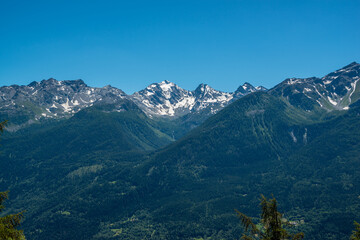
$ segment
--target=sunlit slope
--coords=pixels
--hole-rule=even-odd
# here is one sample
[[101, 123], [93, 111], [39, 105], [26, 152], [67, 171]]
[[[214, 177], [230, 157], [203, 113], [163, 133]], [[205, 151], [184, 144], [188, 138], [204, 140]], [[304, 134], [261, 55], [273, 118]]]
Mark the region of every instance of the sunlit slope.
[[[275, 195], [286, 218], [296, 223], [296, 230], [304, 231], [308, 239], [318, 239], [325, 235], [327, 239], [349, 239], [352, 221], [358, 219], [360, 190], [358, 185], [359, 179], [360, 132], [359, 109], [357, 102], [347, 111], [334, 111], [320, 116], [292, 105], [282, 98], [261, 92], [248, 95], [230, 105], [179, 140], [162, 149], [145, 155], [136, 153], [139, 149], [156, 148], [147, 141], [158, 134], [146, 134], [148, 129], [160, 129], [158, 124], [147, 118], [139, 111], [116, 111], [124, 108], [104, 105], [80, 112], [66, 122], [61, 122], [53, 130], [57, 132], [45, 139], [49, 141], [61, 130], [68, 134], [64, 128], [77, 129], [89, 139], [99, 137], [92, 142], [82, 142], [82, 138], [77, 138], [78, 146], [84, 146], [84, 151], [74, 148], [65, 140], [62, 145], [73, 150], [39, 160], [37, 153], [21, 160], [15, 147], [16, 140], [9, 137], [4, 138], [4, 157], [9, 165], [9, 174], [2, 172], [2, 184], [11, 188], [14, 198], [14, 209], [27, 208], [28, 219], [23, 223], [29, 239], [140, 239], [152, 237], [156, 239], [192, 239], [197, 238], [232, 239], [241, 237], [241, 228], [233, 209], [236, 208], [251, 216], [258, 216], [259, 194]], [[122, 129], [122, 133], [128, 133], [128, 129], [139, 130], [129, 144], [116, 138], [107, 129]], [[142, 127], [129, 127], [135, 125], [123, 124], [130, 119]], [[19, 164], [25, 164], [24, 172], [17, 171]], [[95, 131], [93, 135], [83, 130]], [[84, 119], [91, 120], [87, 124]], [[133, 120], [132, 115], [139, 121]]]
[[200, 164], [207, 166], [239, 166], [251, 163], [265, 161], [271, 159], [280, 157], [292, 150], [302, 145], [302, 141], [293, 141], [295, 135], [299, 134], [296, 124], [301, 121], [303, 117], [296, 110], [289, 107], [282, 101], [266, 93], [259, 92], [245, 97], [226, 108], [215, 116], [209, 119], [203, 124], [185, 137], [170, 146], [164, 151], [157, 154], [157, 158], [163, 159], [167, 163], [179, 166], [183, 165]]
[[359, 205], [358, 198], [360, 190], [356, 183], [360, 181], [359, 154], [360, 131], [359, 110], [355, 103], [348, 112], [344, 111], [331, 115], [328, 120], [314, 122], [306, 118], [306, 111], [288, 106], [285, 102], [265, 93], [255, 93], [232, 104], [207, 121], [184, 138], [154, 155], [152, 160], [146, 162], [143, 174], [147, 176], [145, 186], [152, 189], [152, 194], [159, 194], [150, 205], [153, 210], [151, 216], [158, 222], [172, 226], [183, 226], [175, 229], [179, 235], [190, 236], [188, 232], [191, 224], [198, 224], [197, 231], [192, 232], [193, 236], [203, 236], [210, 233], [219, 236], [219, 231], [223, 231], [224, 236], [234, 236], [239, 221], [232, 215], [233, 208], [240, 208], [255, 216], [260, 194], [275, 195], [290, 219], [295, 221], [298, 228], [306, 232], [308, 239], [317, 239], [325, 234], [330, 239], [347, 239], [350, 233], [352, 221], [358, 218]]

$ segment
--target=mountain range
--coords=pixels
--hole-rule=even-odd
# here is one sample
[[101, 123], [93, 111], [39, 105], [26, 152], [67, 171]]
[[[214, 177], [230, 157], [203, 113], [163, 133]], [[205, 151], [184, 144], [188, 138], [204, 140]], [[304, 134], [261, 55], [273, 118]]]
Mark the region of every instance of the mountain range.
[[[175, 118], [191, 113], [204, 111], [206, 109], [208, 113], [213, 114], [233, 101], [247, 94], [257, 91], [266, 91], [265, 87], [254, 87], [250, 84], [246, 83], [238, 88], [235, 92], [229, 93], [218, 91], [205, 84], [201, 84], [193, 91], [189, 91], [181, 88], [175, 84], [166, 80], [159, 83], [155, 83], [142, 90], [131, 95], [128, 95], [121, 90], [109, 85], [102, 88], [96, 88], [87, 86], [82, 80], [76, 80], [58, 81], [52, 78], [39, 82], [33, 82], [25, 86], [12, 85], [0, 87], [0, 113], [11, 118], [16, 115], [16, 120], [23, 124], [26, 121], [36, 121], [42, 118], [56, 118], [69, 117], [83, 109], [101, 103], [114, 103], [122, 99], [126, 99], [132, 101], [146, 113], [150, 116], [161, 116]], [[21, 121], [19, 116], [24, 116]]]
[[257, 219], [260, 194], [277, 197], [280, 210], [294, 231], [303, 231], [307, 239], [348, 239], [352, 229], [352, 222], [360, 219], [360, 161], [360, 120], [359, 86], [360, 64], [354, 62], [321, 78], [314, 77], [302, 79], [292, 78], [286, 79], [271, 89], [256, 88], [246, 83], [232, 93], [222, 93], [202, 83], [195, 91], [187, 91], [168, 81], [152, 84], [142, 91], [129, 95], [114, 87], [91, 88], [81, 81], [58, 81], [51, 79], [25, 86], [1, 87], [0, 117], [14, 122], [2, 136], [0, 156], [2, 168], [7, 170], [0, 172], [0, 189], [10, 189], [10, 199], [6, 214], [26, 209], [26, 218], [23, 225], [27, 239], [239, 239], [243, 231], [234, 211], [234, 207]]

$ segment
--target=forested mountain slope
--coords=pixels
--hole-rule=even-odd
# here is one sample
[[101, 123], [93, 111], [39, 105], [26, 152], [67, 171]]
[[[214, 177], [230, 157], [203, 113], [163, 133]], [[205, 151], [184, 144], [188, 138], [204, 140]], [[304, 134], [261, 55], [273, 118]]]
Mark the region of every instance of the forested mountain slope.
[[[345, 106], [340, 104], [330, 108], [304, 90], [312, 82], [318, 90], [328, 79], [307, 79], [288, 84], [287, 80], [267, 92], [256, 92], [243, 97], [229, 105], [180, 139], [173, 142], [173, 127], [148, 117], [133, 103], [124, 99], [116, 103], [102, 104], [81, 110], [71, 118], [42, 125], [34, 125], [33, 133], [30, 128], [2, 135], [1, 160], [5, 170], [0, 172], [0, 187], [11, 190], [9, 211], [27, 210], [23, 228], [28, 239], [235, 239], [240, 237], [242, 230], [233, 208], [236, 208], [250, 216], [258, 216], [258, 201], [260, 194], [277, 196], [280, 210], [293, 226], [295, 231], [304, 231], [307, 239], [349, 239], [353, 220], [360, 221], [360, 145], [360, 103], [356, 101], [358, 64], [350, 64], [329, 77], [344, 79], [336, 83], [348, 92], [335, 91], [335, 85], [317, 96], [324, 99], [335, 99], [335, 93], [342, 99], [347, 96], [351, 101]], [[304, 97], [310, 101], [301, 101]]]
[[[355, 184], [359, 179], [359, 150], [358, 143], [360, 139], [359, 124], [359, 107], [354, 105], [348, 112], [340, 112], [338, 117], [318, 123], [312, 123], [311, 121], [299, 122], [298, 111], [266, 93], [257, 93], [246, 97], [228, 107], [193, 131], [186, 137], [154, 155], [145, 165], [144, 175], [148, 176], [145, 185], [160, 196], [155, 197], [152, 216], [157, 216], [160, 223], [176, 226], [177, 235], [189, 237], [210, 236], [233, 238], [238, 219], [231, 218], [232, 208], [240, 208], [255, 216], [260, 194], [275, 194], [290, 220], [295, 221], [299, 229], [307, 232], [307, 239], [317, 239], [321, 236], [327, 236], [327, 239], [348, 239], [352, 221], [358, 218], [360, 189]], [[198, 223], [197, 232], [190, 227]], [[248, 112], [250, 105], [253, 112]], [[221, 230], [224, 235], [218, 235]], [[332, 225], [336, 226], [330, 231]], [[226, 228], [229, 232], [225, 233]]]

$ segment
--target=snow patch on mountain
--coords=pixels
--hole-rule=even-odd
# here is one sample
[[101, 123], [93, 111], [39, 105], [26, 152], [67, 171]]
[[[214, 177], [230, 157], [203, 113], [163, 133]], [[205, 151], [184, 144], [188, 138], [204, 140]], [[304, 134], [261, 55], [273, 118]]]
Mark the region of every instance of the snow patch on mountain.
[[[101, 88], [95, 88], [87, 86], [82, 80], [78, 80], [58, 81], [52, 78], [38, 82], [33, 82], [26, 86], [17, 86], [19, 85], [5, 86], [0, 88], [0, 112], [14, 113], [18, 112], [17, 106], [22, 106], [26, 103], [23, 111], [37, 119], [44, 117], [48, 118], [63, 117], [74, 114], [84, 108], [91, 106], [92, 103], [105, 99], [114, 98], [125, 98], [126, 94], [119, 89], [108, 86]], [[14, 106], [9, 108], [9, 103], [14, 102]]]
[[[360, 64], [354, 62], [321, 78], [317, 78], [315, 77], [302, 79], [298, 78], [293, 78], [287, 79], [273, 88], [268, 92], [285, 97], [290, 103], [303, 108], [306, 110], [311, 110], [316, 105], [329, 111], [334, 110], [345, 110], [349, 109], [349, 105], [359, 99], [359, 94], [355, 94], [358, 88], [357, 83], [360, 78]], [[309, 102], [300, 101], [301, 97], [301, 94], [314, 103], [312, 106]]]
[[145, 112], [151, 115], [156, 115], [174, 117], [178, 117], [193, 112], [199, 112], [208, 109], [210, 114], [214, 114], [232, 101], [252, 92], [267, 90], [261, 86], [256, 88], [251, 85], [252, 84], [246, 83], [233, 93], [229, 93], [216, 90], [205, 84], [201, 84], [193, 91], [189, 91], [181, 88], [177, 85], [166, 80], [159, 83], [154, 83], [142, 90], [130, 96], [133, 101]]
[[358, 80], [359, 82], [359, 77], [357, 77], [355, 81], [356, 82], [351, 83], [351, 90], [350, 88], [351, 92], [349, 96], [349, 103], [353, 102], [352, 101], [352, 100], [351, 98], [355, 91], [357, 86]]
[[[5, 86], [0, 88], [0, 112], [15, 114], [22, 111], [32, 119], [51, 118], [57, 118], [71, 116], [81, 110], [99, 102], [114, 103], [119, 99], [124, 99], [131, 100], [147, 114], [151, 116], [179, 117], [189, 113], [214, 114], [232, 102], [247, 94], [258, 91], [266, 91], [266, 88], [261, 86], [255, 87], [246, 82], [235, 91], [231, 93], [219, 91], [212, 88], [206, 84], [201, 84], [193, 91], [186, 90], [171, 82], [166, 80], [159, 83], [154, 83], [142, 90], [131, 95], [127, 95], [121, 90], [109, 85], [102, 88], [96, 88], [87, 86], [82, 80], [69, 80], [61, 81], [52, 78], [39, 82], [33, 82], [26, 86], [17, 86], [19, 85]], [[20, 111], [18, 106], [23, 106]]]

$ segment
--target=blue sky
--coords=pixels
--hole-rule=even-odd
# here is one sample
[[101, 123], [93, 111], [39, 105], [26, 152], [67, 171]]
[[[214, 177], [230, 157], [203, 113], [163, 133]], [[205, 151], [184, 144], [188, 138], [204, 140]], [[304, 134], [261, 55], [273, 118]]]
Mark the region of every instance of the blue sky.
[[302, 77], [321, 76], [355, 61], [360, 62], [360, 0], [288, 0], [284, 1], [256, 0], [178, 0], [159, 1], [155, 0], [98, 1], [92, 0], [80, 1], [54, 0], [40, 1], [0, 0], [0, 85], [25, 84], [53, 77], [59, 80], [82, 79], [90, 86], [101, 87], [109, 84], [123, 90], [129, 94], [144, 88], [149, 84], [166, 79], [192, 91], [199, 83], [206, 83], [218, 90], [233, 91], [246, 81], [256, 85], [271, 87], [288, 77]]

